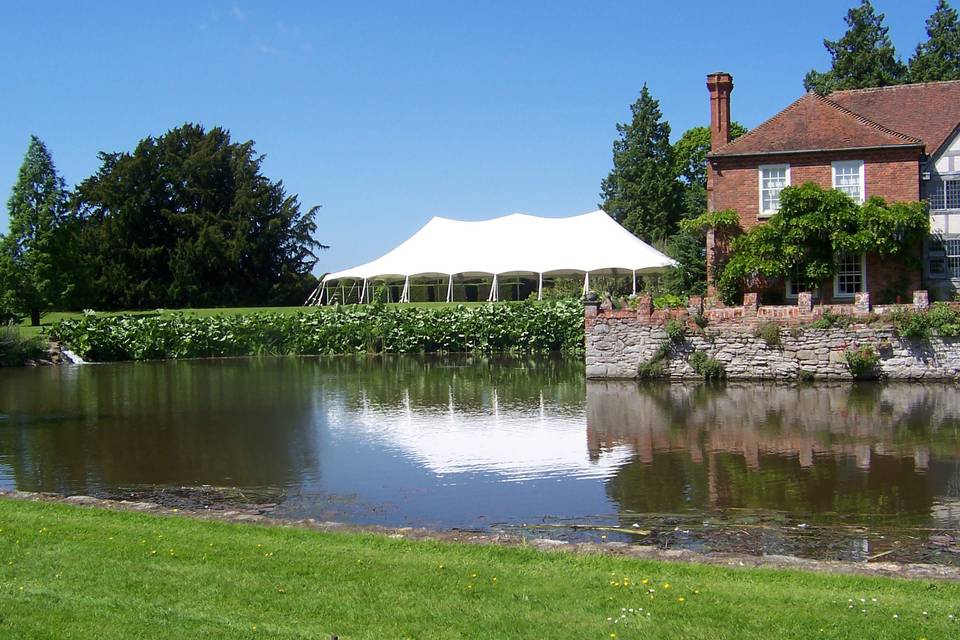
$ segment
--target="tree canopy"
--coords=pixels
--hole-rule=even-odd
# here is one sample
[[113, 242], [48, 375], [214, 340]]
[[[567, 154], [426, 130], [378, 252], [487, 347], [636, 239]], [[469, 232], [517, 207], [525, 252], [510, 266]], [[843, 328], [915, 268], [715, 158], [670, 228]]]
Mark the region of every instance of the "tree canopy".
[[670, 143], [670, 125], [663, 119], [658, 102], [644, 83], [639, 99], [631, 106], [632, 120], [627, 124], [617, 124], [618, 137], [613, 144], [613, 170], [601, 183], [602, 208], [628, 230], [647, 242], [663, 241], [675, 231], [679, 215], [678, 197], [679, 189], [674, 168], [673, 148]]
[[39, 324], [41, 312], [50, 308], [61, 301], [65, 292], [65, 286], [58, 263], [58, 231], [65, 212], [66, 192], [63, 180], [58, 174], [51, 156], [44, 143], [35, 136], [31, 136], [27, 151], [18, 173], [18, 178], [7, 203], [10, 229], [7, 235], [0, 237], [0, 279], [3, 285], [0, 305], [9, 311], [3, 312], [5, 322], [12, 319], [11, 309], [29, 314], [33, 325]]
[[830, 54], [832, 62], [830, 70], [825, 72], [811, 70], [804, 78], [804, 89], [824, 95], [833, 91], [893, 85], [902, 83], [907, 79], [906, 67], [898, 58], [884, 22], [884, 14], [878, 14], [869, 0], [861, 0], [860, 6], [849, 9], [845, 19], [849, 30], [836, 42], [825, 38], [824, 45]]
[[[705, 188], [707, 180], [706, 165], [706, 157], [711, 148], [711, 132], [709, 126], [699, 126], [688, 129], [673, 145], [675, 169], [676, 175], [686, 184], [696, 184]], [[747, 133], [748, 129], [734, 120], [730, 126], [730, 133], [731, 139], [735, 139]]]
[[910, 82], [928, 82], [960, 79], [960, 26], [957, 13], [946, 0], [939, 0], [935, 12], [926, 20], [926, 31], [928, 38], [926, 42], [918, 44], [915, 52], [909, 61], [908, 74]]
[[[668, 271], [663, 278], [664, 289], [675, 294], [705, 292], [707, 275], [705, 236], [702, 229], [683, 223], [703, 216], [707, 209], [707, 164], [706, 157], [711, 147], [711, 133], [708, 125], [689, 129], [673, 144], [675, 171], [680, 186], [679, 191], [680, 229], [665, 243], [665, 252], [678, 262], [678, 266]], [[733, 122], [730, 127], [731, 137], [736, 138], [746, 133], [748, 129], [739, 123]]]
[[218, 127], [207, 130], [197, 124], [185, 124], [160, 136], [142, 139], [132, 152], [100, 153], [102, 165], [95, 175], [82, 182], [75, 191], [73, 230], [85, 273], [77, 278], [91, 284], [81, 296], [84, 305], [99, 308], [126, 308], [189, 307], [303, 302], [318, 249], [324, 246], [314, 240], [316, 206], [303, 213], [296, 196], [288, 195], [281, 182], [273, 182], [261, 174], [262, 156], [256, 155], [253, 142], [232, 143], [229, 131]]

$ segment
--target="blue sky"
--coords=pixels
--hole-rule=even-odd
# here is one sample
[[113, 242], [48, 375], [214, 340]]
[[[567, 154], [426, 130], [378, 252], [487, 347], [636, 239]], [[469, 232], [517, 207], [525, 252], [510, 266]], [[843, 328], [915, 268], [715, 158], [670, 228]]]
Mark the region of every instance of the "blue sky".
[[[0, 196], [5, 204], [32, 132], [45, 141], [70, 186], [96, 171], [98, 151], [131, 150], [137, 141], [188, 121], [228, 127], [236, 140], [255, 139], [267, 176], [279, 180], [307, 206], [321, 204], [317, 237], [332, 248], [321, 254], [316, 272], [340, 269], [377, 257], [436, 215], [479, 220], [518, 211], [551, 216], [570, 215], [596, 209], [600, 182], [609, 170], [616, 123], [626, 119], [643, 83], [647, 82], [676, 134], [709, 121], [705, 74], [722, 69], [734, 74], [733, 117], [752, 128], [801, 94], [804, 72], [830, 64], [821, 40], [842, 36], [846, 9], [858, 0], [810, 0], [800, 4], [739, 1], [712, 2], [447, 2], [412, 3], [239, 2], [6, 2], [0, 27]], [[875, 0], [874, 5], [885, 14], [897, 50], [905, 59], [924, 35], [924, 22], [937, 0]], [[1, 207], [0, 229], [7, 229], [6, 208]]]

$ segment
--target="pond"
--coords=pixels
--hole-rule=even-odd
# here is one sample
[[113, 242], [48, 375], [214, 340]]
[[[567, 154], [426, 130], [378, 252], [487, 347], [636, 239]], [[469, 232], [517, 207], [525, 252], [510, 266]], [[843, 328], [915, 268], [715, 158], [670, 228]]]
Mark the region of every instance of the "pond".
[[312, 518], [362, 524], [508, 532], [562, 539], [595, 539], [711, 551], [791, 554], [817, 558], [907, 560], [960, 564], [960, 389], [952, 385], [715, 385], [584, 381], [582, 361], [551, 357], [267, 358], [158, 362], [0, 370], [0, 488], [151, 500], [193, 508], [227, 508], [238, 502], [277, 517]]

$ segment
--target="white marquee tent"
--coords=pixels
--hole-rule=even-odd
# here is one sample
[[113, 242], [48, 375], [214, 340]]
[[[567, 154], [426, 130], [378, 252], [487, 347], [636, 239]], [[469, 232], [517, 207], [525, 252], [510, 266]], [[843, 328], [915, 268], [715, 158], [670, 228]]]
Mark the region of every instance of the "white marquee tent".
[[306, 304], [322, 304], [329, 299], [328, 287], [348, 283], [359, 290], [359, 301], [369, 300], [368, 285], [377, 282], [404, 282], [400, 301], [409, 302], [411, 278], [445, 280], [447, 285], [447, 301], [453, 301], [454, 279], [493, 277], [488, 300], [498, 300], [499, 278], [506, 276], [521, 276], [535, 278], [539, 281], [538, 296], [542, 294], [543, 277], [584, 276], [584, 291], [589, 287], [589, 275], [634, 275], [659, 273], [675, 264], [673, 260], [636, 237], [602, 211], [562, 218], [545, 218], [518, 213], [483, 221], [463, 221], [434, 217], [414, 235], [383, 256], [369, 263], [326, 275]]

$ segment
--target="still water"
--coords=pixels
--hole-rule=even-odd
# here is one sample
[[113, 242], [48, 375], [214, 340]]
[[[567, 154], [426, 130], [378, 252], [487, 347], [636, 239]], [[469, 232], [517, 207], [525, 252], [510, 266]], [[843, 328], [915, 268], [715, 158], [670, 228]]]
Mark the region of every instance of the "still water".
[[556, 358], [277, 358], [167, 362], [0, 370], [0, 487], [86, 495], [192, 500], [195, 506], [221, 507], [220, 499], [265, 503], [270, 515], [384, 525], [507, 531], [558, 538], [599, 538], [668, 547], [861, 559], [884, 553], [884, 557], [960, 564], [960, 389], [951, 385], [682, 385], [584, 381], [582, 362]]

